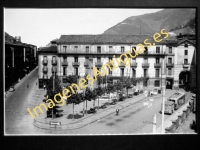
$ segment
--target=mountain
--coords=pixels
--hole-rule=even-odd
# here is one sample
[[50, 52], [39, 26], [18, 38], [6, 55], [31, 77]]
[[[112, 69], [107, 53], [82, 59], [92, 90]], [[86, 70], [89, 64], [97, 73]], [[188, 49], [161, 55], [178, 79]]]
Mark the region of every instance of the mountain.
[[185, 9], [164, 9], [155, 13], [146, 14], [137, 16], [132, 16], [119, 23], [112, 27], [106, 30], [103, 34], [149, 34], [151, 35], [157, 32], [161, 32], [159, 31], [164, 28], [167, 31], [171, 31], [179, 29], [184, 27], [188, 31], [188, 26], [191, 30], [195, 28], [195, 20], [196, 10], [194, 9], [187, 9], [183, 8]]

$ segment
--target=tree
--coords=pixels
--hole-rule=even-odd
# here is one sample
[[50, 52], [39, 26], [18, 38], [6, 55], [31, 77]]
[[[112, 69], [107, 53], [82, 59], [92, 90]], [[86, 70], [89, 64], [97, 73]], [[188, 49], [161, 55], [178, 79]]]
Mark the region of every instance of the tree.
[[55, 115], [56, 115], [56, 111], [57, 113], [56, 108], [57, 108], [56, 104], [59, 104], [54, 100], [54, 96], [59, 93], [63, 93], [60, 91], [62, 91], [62, 87], [60, 85], [60, 81], [57, 75], [54, 76], [56, 77], [52, 76], [51, 76], [47, 83], [47, 88], [46, 86], [47, 90], [47, 95], [49, 100], [50, 99], [54, 102], [55, 106], [51, 109], [52, 111], [52, 118], [54, 114]]
[[68, 98], [68, 102], [69, 104], [72, 103], [73, 105], [73, 121], [74, 119], [74, 103], [76, 105], [80, 103], [81, 101], [82, 103], [83, 98], [82, 93], [78, 93], [76, 92], [75, 94], [71, 93], [69, 94], [73, 94]]
[[127, 78], [125, 78], [123, 82], [123, 87], [126, 88], [127, 94], [127, 98], [128, 96], [128, 89], [130, 89], [132, 85], [131, 80], [129, 77]]
[[110, 95], [110, 93], [112, 93], [116, 91], [116, 87], [112, 84], [109, 83], [106, 89], [106, 93]]
[[86, 115], [87, 113], [87, 100], [91, 101], [93, 97], [93, 94], [91, 89], [87, 87], [85, 91], [85, 95], [86, 105]]
[[102, 88], [100, 87], [102, 86], [98, 86], [98, 88], [96, 88], [96, 94], [98, 97], [98, 110], [99, 108], [99, 97], [104, 94], [104, 92]]

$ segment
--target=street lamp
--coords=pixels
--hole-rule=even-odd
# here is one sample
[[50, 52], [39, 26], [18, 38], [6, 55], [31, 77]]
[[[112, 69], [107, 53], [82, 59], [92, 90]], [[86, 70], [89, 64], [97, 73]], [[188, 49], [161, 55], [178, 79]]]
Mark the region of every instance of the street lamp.
[[[53, 68], [53, 95], [55, 92], [55, 69], [56, 71], [55, 66], [53, 66], [52, 70]], [[52, 109], [52, 119], [54, 119], [53, 108]]]
[[[165, 105], [165, 82], [164, 83], [163, 80], [164, 77], [164, 82], [166, 78], [166, 76], [163, 69], [164, 65], [164, 60], [162, 61], [161, 74], [161, 81], [162, 95], [162, 120], [161, 133], [164, 133], [164, 129], [165, 131], [164, 126], [164, 117]], [[163, 82], [164, 84], [162, 84]]]

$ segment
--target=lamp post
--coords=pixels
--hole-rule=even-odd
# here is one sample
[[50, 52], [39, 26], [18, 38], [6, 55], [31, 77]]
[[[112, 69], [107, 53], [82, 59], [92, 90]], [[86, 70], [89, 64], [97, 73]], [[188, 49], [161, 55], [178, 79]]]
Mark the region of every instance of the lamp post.
[[[164, 118], [165, 104], [165, 79], [166, 77], [163, 69], [164, 65], [164, 60], [162, 61], [161, 74], [161, 81], [162, 95], [162, 120], [161, 133], [164, 133], [164, 129], [165, 131], [164, 126]], [[164, 82], [163, 80], [164, 77]]]
[[[53, 95], [55, 92], [55, 67], [53, 67]], [[53, 108], [52, 109], [52, 119], [54, 119]]]

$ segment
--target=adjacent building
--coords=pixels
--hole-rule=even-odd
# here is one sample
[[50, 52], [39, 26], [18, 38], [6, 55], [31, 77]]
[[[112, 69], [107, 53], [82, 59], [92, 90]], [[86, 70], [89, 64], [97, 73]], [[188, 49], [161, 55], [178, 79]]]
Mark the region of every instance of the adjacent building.
[[38, 63], [37, 56], [37, 47], [33, 45], [24, 43], [21, 42], [21, 37], [15, 37], [15, 38], [6, 33], [5, 34], [5, 88], [7, 89], [14, 83], [25, 76], [27, 74], [34, 68], [37, 66], [37, 61]]

